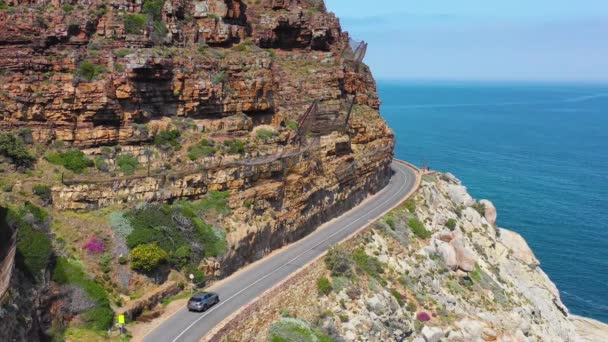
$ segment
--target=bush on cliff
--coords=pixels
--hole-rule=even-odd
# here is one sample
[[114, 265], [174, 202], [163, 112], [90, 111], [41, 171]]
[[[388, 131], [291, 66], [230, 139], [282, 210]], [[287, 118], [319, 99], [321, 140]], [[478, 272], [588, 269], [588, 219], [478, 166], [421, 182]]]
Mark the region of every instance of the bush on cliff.
[[212, 140], [204, 139], [197, 144], [192, 146], [188, 149], [188, 157], [192, 160], [197, 160], [203, 157], [208, 157], [213, 155], [217, 152], [217, 148]]
[[177, 130], [165, 130], [157, 133], [154, 139], [154, 145], [160, 148], [165, 149], [170, 149], [179, 150], [181, 147], [180, 143], [181, 133]]
[[22, 269], [31, 274], [33, 278], [39, 279], [42, 271], [46, 268], [52, 254], [52, 247], [50, 237], [44, 232], [34, 227], [44, 227], [48, 222], [48, 213], [42, 209], [26, 202], [24, 206], [18, 210], [13, 208], [9, 209], [8, 220], [9, 225], [15, 227], [17, 231], [17, 264]]
[[0, 133], [0, 154], [8, 158], [16, 165], [20, 167], [25, 167], [27, 168], [32, 167], [36, 160], [36, 157], [26, 147], [26, 145], [22, 137], [19, 136], [12, 133]]
[[139, 165], [139, 161], [135, 157], [130, 154], [124, 154], [126, 155], [121, 155], [117, 157], [116, 162], [121, 172], [128, 175], [132, 175], [137, 169]]
[[103, 287], [92, 279], [85, 273], [83, 265], [79, 261], [60, 257], [58, 258], [52, 273], [52, 280], [58, 284], [75, 286], [80, 287], [95, 304], [93, 308], [83, 313], [82, 317], [87, 327], [94, 330], [104, 331], [112, 326], [114, 314], [111, 308], [107, 293]]
[[123, 20], [125, 32], [128, 34], [138, 34], [142, 33], [143, 29], [145, 28], [146, 22], [146, 16], [142, 14], [134, 14], [130, 15], [126, 15]]
[[88, 81], [92, 81], [93, 80], [103, 73], [106, 72], [106, 68], [104, 66], [93, 63], [90, 61], [86, 60], [81, 62], [79, 66], [77, 71], [77, 75]]
[[228, 155], [229, 154], [243, 154], [245, 151], [245, 144], [242, 140], [238, 139], [233, 139], [229, 140], [226, 140], [224, 143], [225, 148], [226, 147]]
[[151, 272], [157, 269], [157, 268], [168, 260], [169, 256], [167, 252], [155, 244], [144, 244], [136, 247], [130, 252], [131, 266], [133, 269], [147, 273]]
[[129, 248], [134, 249], [141, 245], [150, 244], [155, 244], [168, 254], [170, 263], [179, 268], [189, 263], [198, 264], [205, 257], [215, 257], [224, 253], [227, 248], [225, 234], [222, 230], [205, 223], [201, 217], [210, 210], [222, 211], [225, 206], [225, 200], [224, 193], [218, 193], [198, 202], [178, 202], [172, 205], [150, 204], [141, 205], [124, 215], [133, 231], [128, 235], [126, 240]]
[[353, 262], [349, 254], [345, 250], [338, 246], [329, 249], [324, 259], [325, 263], [327, 267], [331, 272], [332, 276], [344, 276], [348, 277], [352, 276], [352, 266]]
[[446, 225], [445, 226], [452, 231], [455, 230], [457, 222], [454, 218], [450, 218], [446, 223]]
[[358, 268], [366, 273], [370, 276], [376, 279], [382, 283], [384, 283], [381, 275], [384, 273], [384, 265], [375, 257], [367, 255], [365, 251], [361, 247], [353, 253], [352, 257]]
[[427, 231], [424, 225], [421, 221], [416, 218], [413, 218], [409, 220], [408, 225], [411, 229], [414, 234], [415, 235], [419, 238], [424, 239], [430, 238], [432, 234], [430, 233], [432, 232]]
[[332, 287], [331, 283], [328, 278], [324, 277], [320, 277], [317, 281], [317, 288], [319, 293], [324, 295], [328, 295], [332, 291]]
[[87, 158], [85, 154], [81, 151], [76, 149], [71, 150], [66, 152], [57, 153], [59, 152], [52, 152], [45, 155], [45, 159], [49, 162], [55, 165], [59, 165], [64, 167], [67, 169], [76, 173], [80, 173], [84, 172], [87, 168], [95, 166], [93, 160]]

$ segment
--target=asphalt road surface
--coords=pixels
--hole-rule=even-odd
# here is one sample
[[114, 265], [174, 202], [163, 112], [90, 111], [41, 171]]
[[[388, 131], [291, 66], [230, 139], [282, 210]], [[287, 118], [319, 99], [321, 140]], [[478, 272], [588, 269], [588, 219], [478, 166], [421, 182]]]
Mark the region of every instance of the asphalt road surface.
[[393, 162], [392, 166], [394, 173], [388, 185], [373, 197], [339, 217], [329, 222], [306, 237], [251, 265], [207, 290], [219, 293], [221, 302], [204, 313], [189, 312], [185, 306], [144, 337], [145, 342], [197, 342], [219, 323], [248, 303], [323, 253], [331, 247], [365, 226], [386, 211], [391, 209], [404, 200], [414, 187], [416, 183], [416, 172], [411, 168], [401, 163]]

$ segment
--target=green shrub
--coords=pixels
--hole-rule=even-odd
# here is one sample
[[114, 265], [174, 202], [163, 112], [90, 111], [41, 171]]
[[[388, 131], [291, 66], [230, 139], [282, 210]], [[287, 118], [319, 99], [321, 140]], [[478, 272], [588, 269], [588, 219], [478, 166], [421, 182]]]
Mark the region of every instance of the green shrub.
[[179, 267], [187, 263], [198, 264], [203, 257], [215, 257], [223, 254], [227, 248], [225, 234], [222, 230], [207, 224], [200, 218], [209, 207], [209, 205], [202, 202], [180, 202], [171, 205], [149, 204], [133, 209], [126, 216], [134, 230], [126, 238], [127, 246], [132, 249], [140, 245], [149, 244], [155, 244], [171, 255], [170, 262]]
[[17, 243], [18, 261], [21, 260], [22, 264], [29, 273], [37, 279], [41, 278], [41, 273], [46, 267], [52, 254], [51, 240], [45, 233], [38, 231], [26, 224], [22, 224], [18, 230], [17, 237]]
[[325, 263], [327, 267], [331, 272], [332, 276], [341, 276], [352, 277], [352, 264], [353, 262], [349, 254], [342, 248], [337, 246], [329, 249], [324, 259]]
[[112, 309], [108, 306], [98, 306], [84, 313], [83, 316], [84, 321], [87, 327], [93, 330], [100, 331], [104, 331], [108, 329], [113, 325], [114, 321], [114, 313]]
[[372, 277], [382, 282], [382, 278], [381, 276], [384, 272], [383, 264], [375, 257], [367, 255], [363, 249], [359, 248], [353, 253], [352, 257], [354, 261], [358, 267], [360, 269]]
[[266, 141], [267, 141], [273, 138], [277, 135], [277, 133], [271, 130], [265, 129], [260, 129], [256, 131], [256, 136], [260, 139]]
[[219, 72], [214, 75], [213, 74], [212, 80], [211, 80], [213, 84], [217, 84], [224, 83], [227, 79], [228, 78], [227, 74], [223, 71], [222, 71], [220, 72]]
[[394, 230], [395, 230], [396, 224], [395, 219], [391, 216], [389, 216], [385, 218], [385, 223], [390, 226], [391, 229]]
[[245, 151], [245, 144], [242, 140], [238, 139], [229, 139], [231, 140], [226, 140], [223, 145], [227, 148], [227, 152], [230, 154], [243, 154]]
[[320, 277], [317, 281], [317, 288], [320, 294], [327, 295], [332, 292], [332, 285], [328, 278], [324, 277]]
[[129, 154], [125, 154], [127, 155], [122, 155], [117, 158], [116, 162], [121, 172], [126, 173], [124, 174], [130, 175], [134, 173], [137, 169], [139, 165], [138, 159]]
[[101, 74], [107, 71], [105, 67], [91, 62], [86, 60], [81, 62], [79, 66], [77, 71], [77, 75], [88, 81], [91, 81]]
[[400, 292], [395, 289], [391, 289], [390, 291], [393, 296], [397, 301], [400, 306], [403, 306], [404, 304], [404, 297]]
[[483, 272], [479, 266], [479, 265], [476, 264], [474, 270], [469, 274], [471, 279], [472, 279], [477, 282], [480, 282], [482, 278], [482, 272]]
[[413, 199], [409, 198], [404, 204], [404, 206], [410, 213], [414, 213], [416, 209], [416, 203]]
[[166, 251], [154, 244], [144, 244], [136, 247], [131, 251], [130, 255], [131, 263], [131, 267], [136, 270], [148, 273], [151, 272], [167, 261], [169, 256]]
[[345, 277], [340, 276], [336, 276], [332, 278], [332, 288], [337, 292], [339, 292], [346, 288], [350, 283], [349, 279]]
[[0, 133], [0, 154], [8, 158], [16, 165], [20, 167], [24, 167], [28, 168], [34, 165], [36, 158], [26, 147], [23, 138], [19, 136], [12, 133]]
[[94, 160], [95, 167], [99, 170], [103, 172], [108, 172], [110, 169], [110, 167], [106, 160], [103, 156], [96, 156]]
[[69, 4], [63, 4], [62, 7], [63, 11], [67, 13], [71, 13], [73, 10], [73, 5]]
[[103, 273], [109, 273], [111, 270], [111, 265], [113, 258], [113, 256], [109, 253], [105, 253], [100, 256], [99, 260], [99, 264], [101, 269]]
[[47, 185], [43, 184], [37, 184], [33, 186], [33, 193], [38, 196], [41, 200], [45, 202], [49, 202], [51, 199], [51, 187]]
[[444, 225], [452, 231], [455, 230], [457, 222], [454, 218], [450, 218], [446, 223], [446, 225]]
[[10, 7], [6, 4], [5, 0], [0, 0], [0, 10], [6, 10]]
[[181, 133], [177, 130], [165, 130], [157, 133], [154, 139], [154, 144], [158, 147], [166, 149], [171, 148], [178, 151], [181, 147], [180, 143]]
[[53, 164], [63, 166], [67, 169], [76, 173], [82, 173], [86, 169], [90, 167], [94, 166], [94, 161], [86, 157], [86, 156], [83, 152], [76, 149], [74, 149], [67, 152], [60, 153], [54, 152], [48, 153], [45, 157], [46, 160]]
[[130, 222], [127, 218], [123, 212], [112, 212], [108, 217], [109, 224], [113, 231], [120, 237], [125, 238], [131, 234], [133, 230]]
[[36, 224], [46, 224], [48, 220], [48, 214], [45, 210], [30, 203], [26, 202], [24, 206], [17, 210], [13, 208], [9, 208], [6, 222], [17, 230], [17, 265], [38, 280], [41, 275], [41, 271], [45, 269], [52, 255], [52, 248], [51, 241], [47, 234], [43, 232], [33, 228], [31, 222], [26, 220], [26, 216], [31, 214], [34, 219]]
[[486, 209], [485, 204], [477, 202], [472, 206], [481, 216], [484, 216], [486, 211]]
[[419, 238], [423, 239], [427, 239], [431, 237], [431, 232], [427, 231], [424, 225], [421, 221], [416, 218], [413, 218], [409, 220], [408, 225], [411, 229], [414, 234], [415, 235]]
[[125, 32], [128, 34], [140, 34], [146, 26], [146, 16], [141, 14], [133, 14], [131, 15], [126, 15], [123, 20]]
[[297, 121], [293, 120], [287, 120], [285, 123], [286, 127], [290, 129], [290, 130], [294, 130], [294, 131], [298, 129], [298, 125]]
[[214, 155], [218, 151], [214, 144], [212, 140], [204, 139], [196, 145], [192, 146], [188, 149], [188, 157], [192, 160], [196, 160], [202, 157], [206, 157]]
[[190, 281], [192, 281], [195, 284], [202, 284], [205, 280], [205, 274], [196, 267], [196, 266], [192, 265], [188, 265], [185, 269], [184, 272], [187, 278], [187, 279], [191, 279], [189, 277], [190, 274], [194, 275], [194, 279]]

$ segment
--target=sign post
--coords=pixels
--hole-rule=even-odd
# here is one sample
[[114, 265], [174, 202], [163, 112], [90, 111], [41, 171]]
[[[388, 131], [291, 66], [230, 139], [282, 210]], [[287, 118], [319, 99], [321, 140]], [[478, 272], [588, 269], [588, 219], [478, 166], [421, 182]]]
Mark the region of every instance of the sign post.
[[121, 337], [122, 336], [124, 335], [124, 329], [126, 322], [125, 316], [126, 315], [122, 314], [118, 316], [118, 320]]
[[190, 274], [189, 277], [191, 281], [191, 292], [193, 295], [194, 289], [194, 280], [195, 276], [192, 274]]

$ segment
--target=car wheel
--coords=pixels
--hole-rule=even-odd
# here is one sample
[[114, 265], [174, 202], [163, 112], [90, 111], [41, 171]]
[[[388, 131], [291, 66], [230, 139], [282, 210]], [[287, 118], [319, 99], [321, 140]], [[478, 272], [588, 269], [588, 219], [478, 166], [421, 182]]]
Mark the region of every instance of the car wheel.
[[220, 301], [219, 297], [217, 297], [215, 301], [215, 304], [218, 304]]
[[208, 310], [208, 308], [206, 304], [203, 306], [202, 312], [204, 312]]

